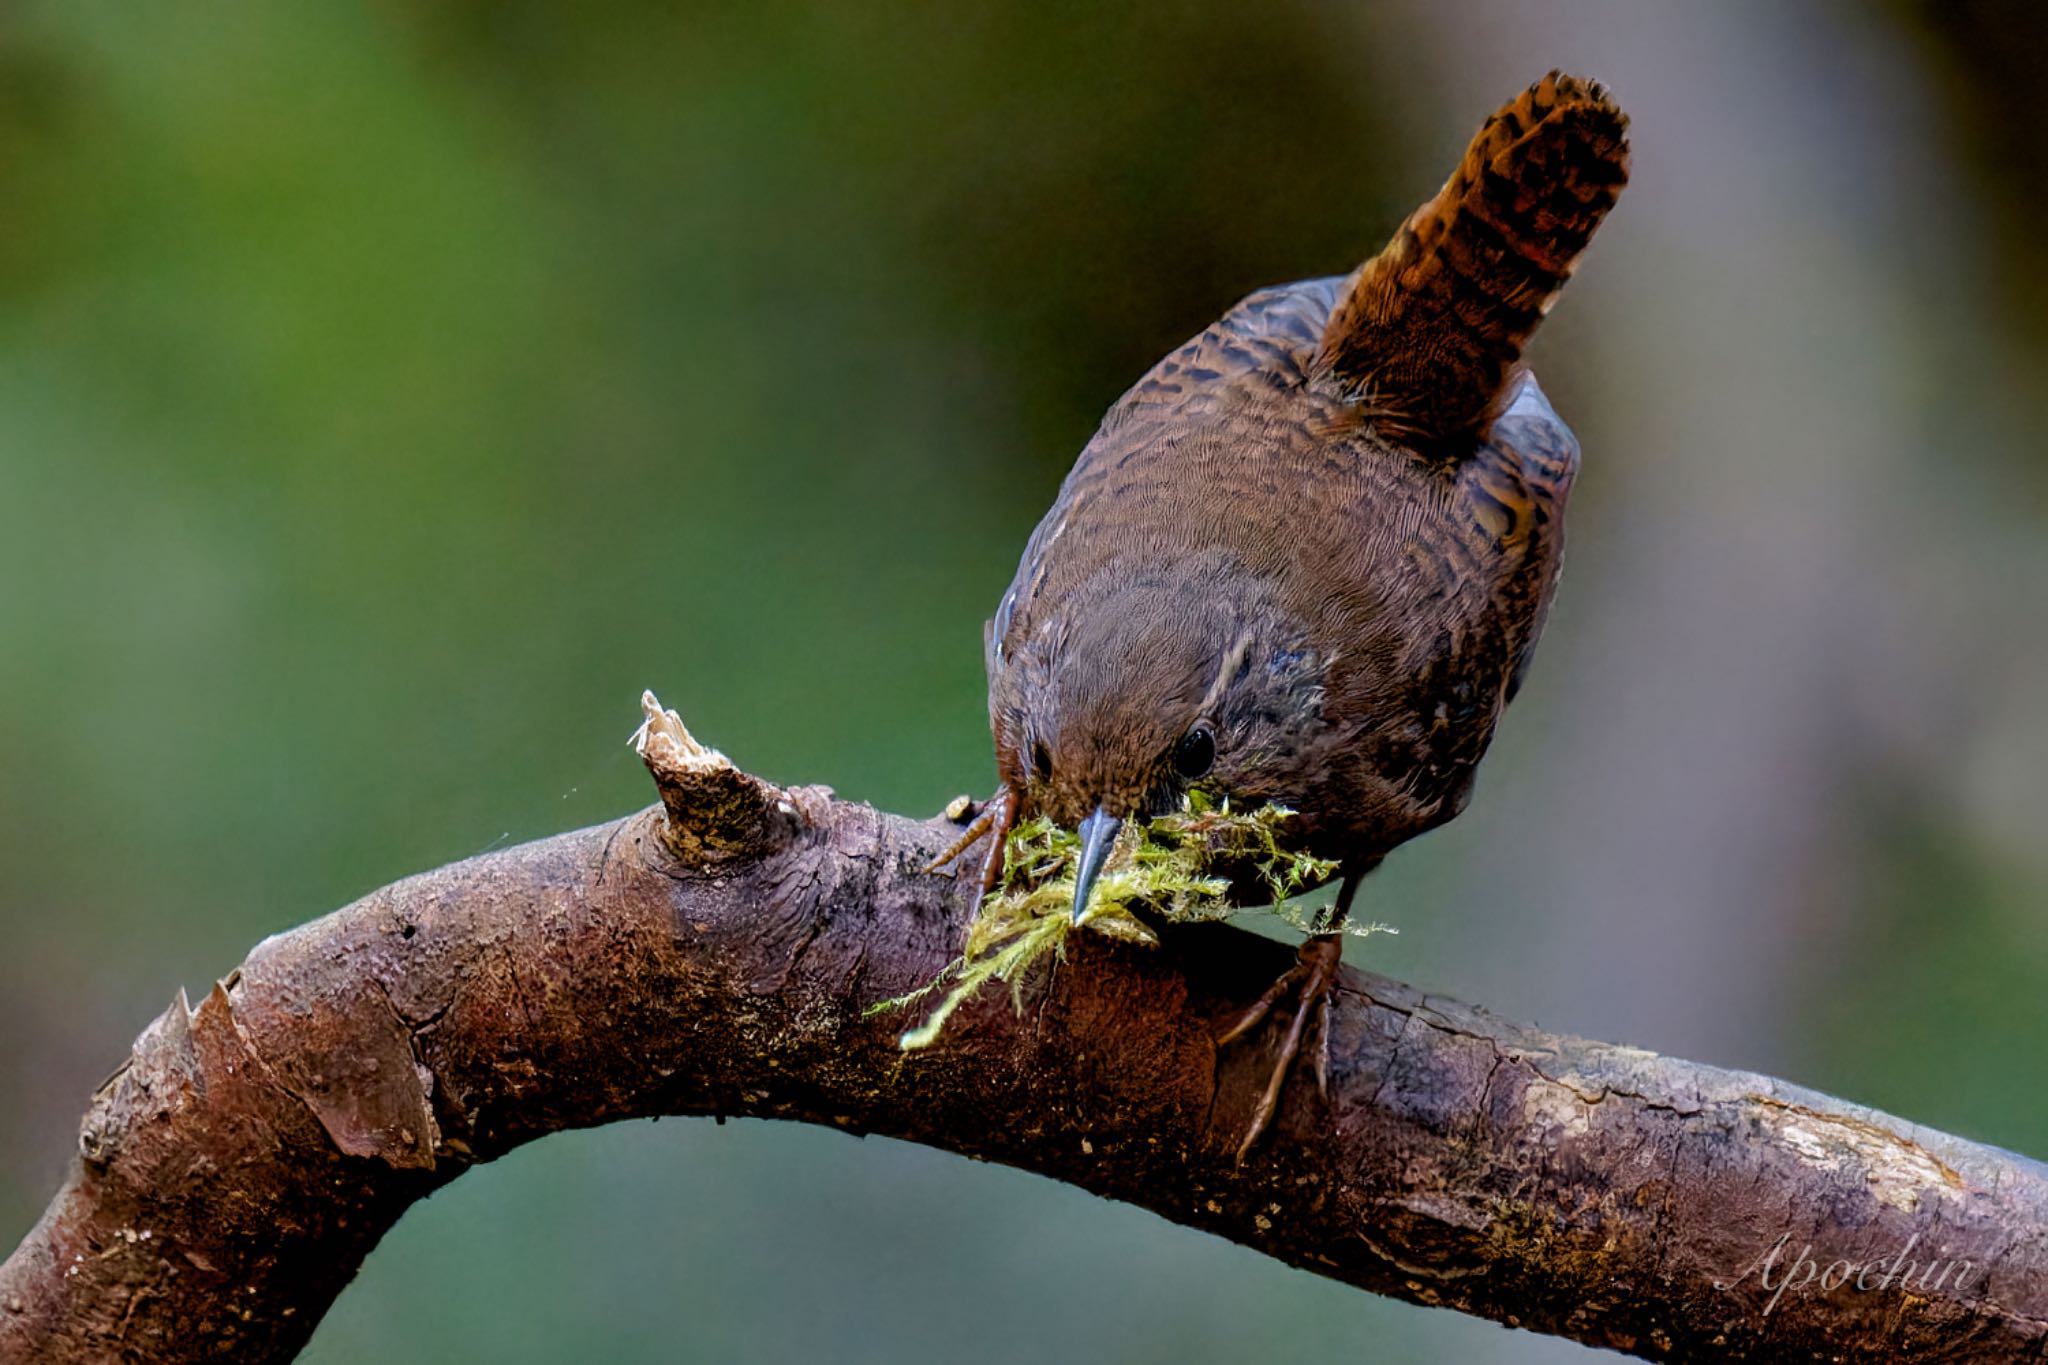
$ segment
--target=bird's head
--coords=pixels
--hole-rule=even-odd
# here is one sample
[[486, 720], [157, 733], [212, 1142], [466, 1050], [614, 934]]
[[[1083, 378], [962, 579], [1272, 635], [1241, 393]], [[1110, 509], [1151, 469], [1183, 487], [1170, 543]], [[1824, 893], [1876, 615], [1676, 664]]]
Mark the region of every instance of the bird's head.
[[1311, 748], [1323, 724], [1323, 682], [1327, 666], [1261, 585], [1222, 555], [1189, 556], [1161, 575], [1104, 572], [992, 653], [991, 710], [1002, 774], [1025, 808], [1079, 833], [1083, 844], [1073, 909], [1077, 921], [1123, 824], [1175, 811], [1197, 789], [1246, 807], [1286, 798], [1285, 777], [1303, 766], [1289, 760]]

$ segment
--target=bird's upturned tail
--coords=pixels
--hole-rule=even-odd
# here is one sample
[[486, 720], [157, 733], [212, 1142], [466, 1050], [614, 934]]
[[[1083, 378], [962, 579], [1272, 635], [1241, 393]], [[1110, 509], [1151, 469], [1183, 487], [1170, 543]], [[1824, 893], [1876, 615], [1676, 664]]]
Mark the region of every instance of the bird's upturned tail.
[[1628, 119], [1599, 83], [1553, 71], [1491, 117], [1481, 128], [1456, 171], [1433, 199], [1410, 215], [1389, 244], [1354, 275], [1329, 318], [1315, 363], [1315, 374], [1356, 394], [1385, 434], [1424, 449], [1456, 446], [1489, 421], [1521, 353], [1629, 176]]

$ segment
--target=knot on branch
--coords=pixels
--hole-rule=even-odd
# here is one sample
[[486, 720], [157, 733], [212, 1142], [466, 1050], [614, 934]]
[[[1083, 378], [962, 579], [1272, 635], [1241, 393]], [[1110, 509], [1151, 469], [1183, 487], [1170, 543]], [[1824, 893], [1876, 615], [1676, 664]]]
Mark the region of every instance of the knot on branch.
[[788, 843], [803, 824], [796, 805], [782, 789], [738, 769], [726, 756], [694, 739], [675, 711], [664, 708], [650, 690], [641, 699], [644, 718], [630, 741], [654, 779], [666, 814], [663, 831], [668, 848], [681, 862], [701, 866], [768, 854]]

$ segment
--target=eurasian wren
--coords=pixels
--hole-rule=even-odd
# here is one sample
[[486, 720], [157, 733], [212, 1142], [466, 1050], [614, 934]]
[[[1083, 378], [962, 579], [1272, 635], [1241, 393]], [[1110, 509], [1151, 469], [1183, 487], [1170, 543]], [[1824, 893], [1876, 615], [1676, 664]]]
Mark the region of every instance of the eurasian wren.
[[[1154, 368], [1112, 407], [1030, 540], [986, 635], [990, 714], [1002, 787], [951, 857], [991, 832], [982, 885], [993, 886], [1008, 830], [1021, 815], [1044, 814], [1081, 835], [1073, 914], [1079, 919], [1122, 822], [1172, 811], [1197, 786], [1240, 806], [1283, 803], [1302, 847], [1340, 861], [1342, 882], [1327, 929], [1341, 925], [1361, 878], [1397, 845], [1456, 816], [1469, 798], [1475, 769], [1528, 666], [1558, 577], [1564, 504], [1579, 460], [1576, 443], [1521, 362], [1522, 351], [1627, 180], [1627, 119], [1599, 84], [1553, 72], [1487, 120], [1447, 184], [1354, 274], [1257, 291]], [[1337, 933], [1311, 936], [1297, 965], [1222, 1035], [1244, 1033], [1298, 983], [1300, 1000], [1240, 1154], [1268, 1123], [1310, 1014], [1324, 1002], [1341, 954]]]

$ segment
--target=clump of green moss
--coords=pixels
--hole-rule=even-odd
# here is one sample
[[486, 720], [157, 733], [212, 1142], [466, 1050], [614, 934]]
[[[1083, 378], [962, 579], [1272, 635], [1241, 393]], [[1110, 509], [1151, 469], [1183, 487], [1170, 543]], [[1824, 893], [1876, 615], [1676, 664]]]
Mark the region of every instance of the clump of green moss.
[[[1337, 872], [1336, 862], [1286, 848], [1280, 840], [1291, 811], [1275, 805], [1240, 812], [1197, 793], [1179, 813], [1126, 825], [1095, 886], [1088, 911], [1078, 925], [1070, 918], [1080, 838], [1041, 817], [1021, 822], [1009, 833], [1002, 879], [971, 920], [961, 955], [924, 987], [869, 1007], [867, 1015], [913, 1007], [944, 991], [925, 1021], [902, 1035], [898, 1043], [905, 1052], [926, 1047], [937, 1039], [956, 1010], [992, 981], [1007, 984], [1019, 1010], [1027, 972], [1049, 957], [1063, 957], [1068, 934], [1085, 929], [1128, 942], [1155, 947], [1157, 936], [1141, 915], [1171, 922], [1218, 920], [1250, 909], [1227, 899], [1233, 883], [1214, 869], [1254, 870], [1274, 903], [1267, 908], [1305, 930], [1310, 927], [1291, 899], [1327, 883]], [[1394, 932], [1382, 925], [1359, 925], [1351, 933]]]

